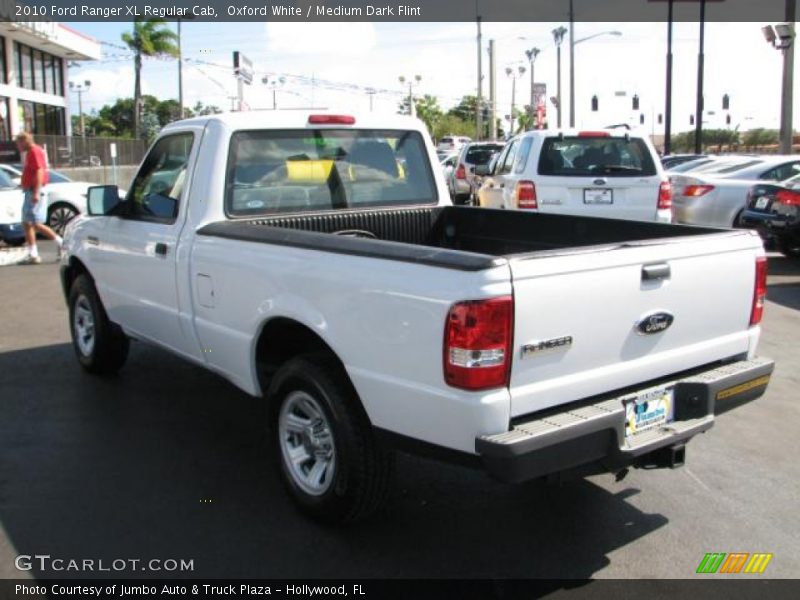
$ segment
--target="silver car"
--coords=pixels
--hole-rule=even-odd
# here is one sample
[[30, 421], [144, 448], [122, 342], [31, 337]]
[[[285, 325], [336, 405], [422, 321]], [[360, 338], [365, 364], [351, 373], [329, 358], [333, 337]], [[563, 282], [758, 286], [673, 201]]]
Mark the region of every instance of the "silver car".
[[742, 225], [740, 219], [746, 205], [748, 192], [754, 184], [767, 181], [782, 181], [800, 173], [800, 156], [785, 156], [765, 155], [763, 156], [743, 156], [735, 160], [721, 162], [716, 169], [700, 172], [690, 172], [683, 174], [673, 175], [671, 179], [673, 190], [673, 221], [680, 223], [718, 227], [734, 227]]
[[475, 167], [479, 165], [488, 165], [492, 158], [502, 151], [505, 144], [501, 142], [473, 142], [463, 147], [460, 152], [456, 166], [450, 174], [448, 184], [454, 204], [467, 204], [478, 186], [478, 179], [475, 173]]

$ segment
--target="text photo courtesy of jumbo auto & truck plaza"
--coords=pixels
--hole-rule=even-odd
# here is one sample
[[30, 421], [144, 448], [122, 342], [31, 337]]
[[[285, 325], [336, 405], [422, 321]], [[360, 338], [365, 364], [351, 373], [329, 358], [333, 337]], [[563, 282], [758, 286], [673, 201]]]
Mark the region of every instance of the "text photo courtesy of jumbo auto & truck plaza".
[[800, 550], [796, 502], [800, 494], [797, 381], [800, 292], [800, 139], [792, 127], [795, 1], [435, 0], [381, 5], [359, 1], [209, 2], [1, 1], [0, 6], [0, 411], [0, 598], [499, 598], [656, 596], [797, 597]]

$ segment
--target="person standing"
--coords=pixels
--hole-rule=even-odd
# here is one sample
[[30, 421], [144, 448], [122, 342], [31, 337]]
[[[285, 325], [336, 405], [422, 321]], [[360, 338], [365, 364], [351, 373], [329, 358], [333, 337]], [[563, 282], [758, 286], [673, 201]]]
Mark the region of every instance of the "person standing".
[[44, 197], [43, 188], [49, 181], [49, 177], [44, 150], [34, 143], [32, 135], [25, 131], [16, 136], [17, 145], [21, 154], [25, 154], [21, 183], [24, 194], [22, 217], [28, 255], [19, 264], [37, 264], [41, 263], [37, 245], [36, 233], [41, 233], [56, 242], [60, 256], [63, 239], [58, 235], [46, 224], [47, 214], [47, 203]]

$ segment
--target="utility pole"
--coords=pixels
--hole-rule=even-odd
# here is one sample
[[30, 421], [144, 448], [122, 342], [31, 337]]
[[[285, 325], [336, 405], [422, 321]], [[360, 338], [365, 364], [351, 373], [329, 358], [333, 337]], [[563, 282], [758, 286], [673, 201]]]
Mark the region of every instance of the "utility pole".
[[401, 75], [398, 79], [401, 85], [405, 85], [406, 81], [408, 84], [408, 98], [409, 110], [408, 114], [413, 117], [416, 116], [416, 109], [413, 97], [413, 85], [418, 85], [422, 79], [420, 75], [416, 75], [412, 78], [407, 78]]
[[664, 150], [663, 150], [665, 157], [671, 154], [671, 134], [672, 112], [672, 91], [673, 69], [673, 55], [672, 51], [673, 41], [673, 0], [668, 0], [668, 39], [667, 48], [666, 81], [665, 116]]
[[569, 58], [570, 62], [569, 83], [570, 87], [570, 101], [569, 124], [570, 128], [575, 128], [575, 69], [574, 54], [575, 48], [574, 25], [574, 15], [573, 0], [570, 0], [569, 5], [569, 16], [570, 56]]
[[530, 123], [533, 124], [537, 108], [535, 104], [535, 83], [534, 68], [536, 59], [540, 52], [541, 52], [539, 48], [535, 47], [525, 51], [525, 54], [528, 59], [530, 68]]
[[[792, 112], [793, 96], [794, 39], [783, 50], [783, 64], [781, 106], [780, 139], [780, 150], [782, 154], [791, 154], [793, 143], [793, 116]], [[791, 29], [790, 35], [794, 36], [794, 25], [796, 17], [796, 0], [786, 0], [785, 7], [785, 21]]]
[[483, 74], [482, 73], [482, 43], [481, 20], [481, 16], [477, 14], [478, 8], [478, 0], [476, 0], [477, 39], [477, 76], [478, 80], [477, 85], [476, 114], [476, 141], [480, 141], [483, 136], [482, 111], [483, 100], [482, 85]]
[[697, 81], [697, 92], [695, 118], [695, 153], [698, 154], [702, 153], [702, 130], [703, 108], [704, 61], [705, 14], [706, 0], [700, 0], [700, 26]]
[[177, 18], [178, 52], [178, 84], [179, 106], [179, 118], [184, 119], [184, 104], [183, 89], [182, 66], [183, 62], [182, 55], [181, 18]]
[[496, 62], [495, 39], [489, 40], [489, 82], [490, 106], [489, 115], [490, 119], [489, 134], [491, 140], [497, 140], [496, 105]]

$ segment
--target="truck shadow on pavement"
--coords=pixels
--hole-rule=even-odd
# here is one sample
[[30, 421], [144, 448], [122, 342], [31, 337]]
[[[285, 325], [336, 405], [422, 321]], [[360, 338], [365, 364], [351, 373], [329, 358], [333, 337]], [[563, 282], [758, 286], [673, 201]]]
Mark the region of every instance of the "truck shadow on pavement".
[[[777, 255], [769, 258], [768, 270], [771, 280], [768, 286], [767, 295], [768, 300], [794, 310], [800, 310], [800, 260]], [[775, 277], [780, 277], [781, 281], [775, 281]], [[791, 277], [789, 281], [784, 280]]]
[[[70, 577], [339, 578], [395, 577], [587, 578], [609, 564], [608, 554], [667, 524], [664, 515], [643, 513], [626, 500], [639, 491], [620, 482], [617, 494], [583, 479], [556, 488], [535, 484], [508, 486], [493, 482], [480, 472], [400, 455], [396, 487], [386, 512], [368, 522], [349, 528], [325, 528], [308, 521], [295, 511], [272, 469], [272, 451], [264, 435], [266, 412], [262, 401], [250, 398], [216, 376], [143, 344], [133, 344], [129, 362], [117, 377], [102, 379], [82, 374], [67, 343], [0, 354], [3, 412], [0, 422], [0, 536], [4, 528], [8, 539], [0, 541], [13, 554], [46, 554], [67, 559], [102, 559], [107, 566], [115, 559], [192, 559], [194, 571], [178, 573], [127, 571], [112, 573], [33, 571], [36, 577]], [[17, 576], [11, 556], [0, 568], [5, 577]]]

